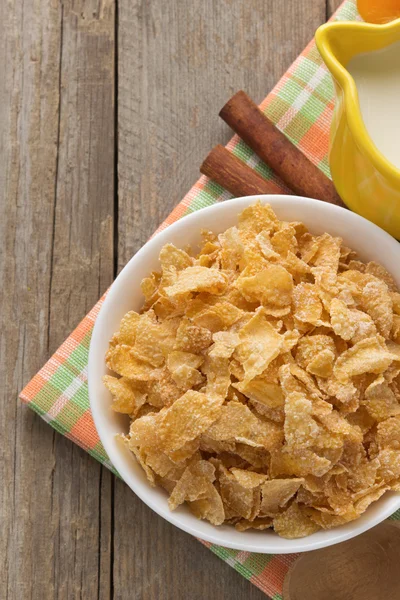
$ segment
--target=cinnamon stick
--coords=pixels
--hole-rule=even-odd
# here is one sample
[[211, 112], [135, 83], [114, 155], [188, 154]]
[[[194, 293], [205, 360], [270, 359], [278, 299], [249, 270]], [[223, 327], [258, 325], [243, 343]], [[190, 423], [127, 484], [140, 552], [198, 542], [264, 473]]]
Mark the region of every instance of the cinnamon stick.
[[220, 116], [266, 164], [270, 166], [280, 177], [296, 194], [326, 201], [340, 206], [344, 206], [331, 180], [323, 174], [321, 170], [312, 163], [262, 112], [244, 91], [238, 91], [225, 105], [220, 112]]
[[268, 194], [278, 194], [282, 192], [277, 185], [270, 181], [266, 180], [255, 171], [221, 145], [217, 145], [207, 156], [200, 168], [201, 173], [207, 176], [237, 197], [249, 195]]

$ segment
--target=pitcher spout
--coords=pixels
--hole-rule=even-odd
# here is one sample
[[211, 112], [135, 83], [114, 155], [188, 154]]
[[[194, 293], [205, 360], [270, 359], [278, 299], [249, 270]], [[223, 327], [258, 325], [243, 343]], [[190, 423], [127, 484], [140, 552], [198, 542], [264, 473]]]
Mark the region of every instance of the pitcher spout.
[[[389, 138], [384, 135], [374, 135], [384, 121], [387, 127], [384, 131], [391, 135], [398, 126], [398, 109], [393, 114], [393, 118], [389, 119], [387, 95], [392, 81], [398, 82], [397, 74], [400, 63], [400, 18], [385, 25], [378, 25], [360, 22], [334, 22], [323, 25], [316, 31], [316, 45], [333, 79], [336, 95], [335, 107], [331, 125], [329, 163], [333, 181], [339, 194], [348, 207], [384, 228], [396, 238], [400, 239], [400, 163], [390, 155], [390, 149], [379, 147], [379, 138]], [[379, 79], [374, 80], [374, 113], [371, 120], [370, 109], [373, 103], [363, 87], [364, 114], [361, 109], [359, 93], [354, 76], [354, 64], [361, 59], [368, 73], [370, 62], [372, 71], [376, 55], [382, 55], [379, 51], [392, 53], [394, 69], [387, 80]], [[368, 129], [365, 121], [366, 109], [369, 118]], [[388, 65], [384, 64], [382, 71], [388, 72]], [[392, 106], [398, 101], [395, 93], [395, 97]], [[396, 152], [398, 146], [394, 143]]]

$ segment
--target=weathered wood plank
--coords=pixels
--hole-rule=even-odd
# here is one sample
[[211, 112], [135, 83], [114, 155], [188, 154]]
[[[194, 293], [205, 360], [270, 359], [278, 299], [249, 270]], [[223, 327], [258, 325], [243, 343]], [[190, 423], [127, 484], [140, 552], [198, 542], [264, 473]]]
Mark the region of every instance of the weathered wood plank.
[[0, 528], [0, 597], [41, 599], [91, 597], [109, 598], [110, 591], [111, 476], [84, 453], [60, 436], [29, 410], [17, 404], [17, 394], [95, 301], [112, 279], [113, 270], [112, 217], [113, 213], [114, 53], [114, 2], [40, 1], [34, 3], [18, 1], [0, 4], [0, 161], [1, 251], [0, 256], [0, 310], [1, 326], [0, 375], [2, 382], [0, 394], [0, 432], [4, 454], [0, 466]]
[[119, 223], [119, 268], [139, 248], [180, 199], [199, 175], [198, 168], [209, 149], [218, 142], [227, 141], [232, 134], [216, 115], [230, 95], [242, 86], [255, 100], [260, 101], [312, 36], [317, 26], [325, 20], [325, 1], [289, 2], [252, 0], [248, 2], [212, 1], [181, 2], [174, 0], [166, 4], [160, 0], [149, 3], [121, 0], [119, 11], [119, 93], [118, 97], [119, 151], [118, 161], [120, 218]]
[[90, 309], [111, 283], [113, 274], [114, 153], [115, 89], [114, 71], [115, 67], [114, 42], [114, 0], [69, 0], [63, 4], [62, 49], [60, 80], [61, 98], [59, 117], [59, 143], [56, 188], [56, 209], [55, 213], [50, 306], [50, 352], [54, 351], [65, 338], [66, 332], [70, 332]]
[[242, 576], [221, 560], [194, 538], [182, 532], [159, 517], [133, 495], [129, 488], [122, 482], [116, 480], [116, 489], [114, 549], [114, 600], [174, 600], [203, 600], [207, 599], [224, 600], [265, 600], [265, 595]]
[[[311, 38], [317, 26], [324, 22], [326, 14], [326, 0], [308, 0], [302, 3], [277, 0], [250, 0], [243, 2], [200, 0], [164, 2], [160, 0], [146, 3], [135, 0], [119, 0], [118, 55], [118, 185], [119, 208], [118, 238], [118, 263], [119, 269], [147, 239], [198, 177], [200, 164], [207, 153], [215, 144], [227, 141], [232, 134], [217, 115], [224, 103], [236, 90], [243, 88], [259, 102]], [[145, 507], [121, 481], [115, 484], [114, 585], [115, 599], [129, 598], [167, 600], [174, 598], [266, 598], [263, 594], [187, 535], [170, 526]]]
[[47, 358], [50, 271], [53, 217], [57, 155], [59, 90], [58, 81], [61, 12], [59, 7], [44, 2], [34, 5], [17, 1], [0, 4], [0, 80], [1, 171], [0, 200], [2, 215], [0, 222], [0, 238], [3, 244], [0, 259], [0, 302], [1, 336], [0, 369], [1, 373], [0, 432], [4, 454], [0, 463], [0, 518], [1, 596], [7, 598], [53, 598], [53, 537], [55, 525], [50, 516], [51, 485], [55, 459], [50, 428], [28, 410], [17, 403], [17, 393]]
[[[1, 335], [0, 372], [3, 381], [0, 411], [2, 441], [6, 456], [0, 464], [0, 479], [4, 482], [0, 494], [2, 567], [0, 571], [1, 596], [24, 598], [108, 597], [111, 592], [110, 558], [112, 497], [110, 475], [30, 412], [14, 403], [18, 392], [110, 283], [112, 274], [113, 119], [114, 1], [21, 2], [0, 5], [0, 110], [1, 211], [0, 236], [5, 249], [0, 256], [1, 289], [0, 294]], [[150, 5], [120, 1], [119, 144], [120, 148], [119, 265], [123, 264], [142, 243], [197, 177], [199, 163], [211, 146], [230, 137], [229, 131], [215, 116], [227, 97], [241, 86], [260, 100], [323, 20], [323, 2], [308, 2], [300, 8], [289, 2], [252, 0], [243, 6], [229, 2], [162, 3], [158, 0]], [[260, 598], [264, 596], [195, 541], [158, 518], [134, 497], [127, 487], [118, 480], [115, 495], [114, 577], [116, 598], [168, 598], [175, 597]]]
[[[64, 2], [60, 80], [61, 98], [59, 117], [60, 128], [56, 190], [49, 321], [49, 349], [52, 353], [95, 303], [112, 281], [113, 273], [114, 150], [115, 92], [114, 0], [74, 1]], [[67, 600], [71, 598], [110, 598], [110, 553], [112, 501], [111, 492], [111, 474], [73, 444], [60, 435], [55, 435], [54, 450], [56, 461], [53, 477], [52, 511], [56, 524], [54, 574], [55, 597]]]
[[343, 2], [343, 0], [326, 0], [327, 8], [327, 18], [330, 18], [332, 15], [339, 7]]

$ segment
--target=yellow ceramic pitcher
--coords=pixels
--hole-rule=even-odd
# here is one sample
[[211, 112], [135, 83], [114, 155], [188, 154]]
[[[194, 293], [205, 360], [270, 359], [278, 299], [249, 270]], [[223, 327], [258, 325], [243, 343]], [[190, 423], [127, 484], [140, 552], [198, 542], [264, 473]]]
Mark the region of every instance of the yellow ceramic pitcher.
[[[339, 194], [349, 208], [377, 224], [400, 240], [400, 169], [396, 168], [377, 148], [369, 135], [362, 118], [356, 85], [346, 66], [356, 54], [382, 49], [400, 40], [400, 18], [385, 25], [376, 25], [358, 22], [336, 22], [323, 25], [316, 31], [316, 42], [323, 59], [331, 73], [335, 84], [336, 102], [331, 128], [330, 149], [330, 167], [333, 180]], [[382, 100], [386, 91], [382, 88]]]

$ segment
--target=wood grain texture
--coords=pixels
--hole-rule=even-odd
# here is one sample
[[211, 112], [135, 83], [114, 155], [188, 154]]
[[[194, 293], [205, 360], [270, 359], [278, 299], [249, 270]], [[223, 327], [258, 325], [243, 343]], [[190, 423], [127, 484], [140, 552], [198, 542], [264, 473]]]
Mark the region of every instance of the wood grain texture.
[[[49, 352], [53, 353], [113, 281], [114, 148], [115, 103], [115, 17], [113, 0], [69, 0], [63, 4], [59, 80], [60, 84], [59, 129], [49, 313]], [[54, 575], [55, 597], [65, 599], [86, 597], [108, 599], [110, 595], [111, 565], [110, 557], [112, 506], [112, 475], [83, 451], [60, 435], [55, 435], [53, 447], [56, 463], [53, 475], [52, 516], [55, 525], [54, 538]]]
[[1, 4], [0, 31], [1, 124], [0, 163], [5, 166], [1, 174], [0, 199], [1, 206], [0, 235], [5, 250], [0, 254], [1, 296], [1, 439], [6, 455], [0, 463], [1, 581], [0, 598], [64, 599], [110, 597], [111, 475], [85, 453], [50, 428], [27, 408], [17, 403], [17, 394], [80, 320], [112, 280], [113, 275], [114, 95], [114, 2], [45, 1], [35, 2], [10, 2]]
[[327, 0], [327, 19], [331, 17], [334, 12], [338, 9], [343, 2], [343, 0]]
[[397, 600], [400, 596], [400, 579], [398, 573], [398, 568], [400, 557], [400, 524], [387, 521], [359, 536], [346, 542], [321, 550], [303, 554], [291, 567], [285, 579], [283, 594], [284, 600], [376, 600], [380, 598], [387, 600]]
[[119, 220], [118, 261], [119, 269], [139, 249], [199, 176], [199, 166], [213, 145], [226, 142], [231, 136], [229, 129], [218, 117], [219, 110], [233, 93], [242, 87], [258, 103], [309, 41], [318, 25], [324, 22], [326, 14], [325, 0], [308, 0], [301, 2], [274, 0], [249, 0], [245, 2], [233, 0], [181, 0], [142, 2], [138, 0], [120, 0], [118, 36], [118, 168]]
[[1, 4], [0, 15], [1, 140], [0, 155], [1, 172], [0, 201], [2, 215], [0, 221], [0, 237], [2, 245], [0, 256], [1, 380], [0, 423], [3, 454], [0, 463], [0, 518], [1, 594], [4, 598], [52, 598], [54, 591], [53, 535], [57, 524], [51, 517], [52, 479], [55, 466], [55, 456], [52, 446], [53, 432], [39, 419], [17, 402], [17, 393], [48, 357], [48, 322], [53, 220], [57, 155], [59, 90], [58, 81], [61, 12], [59, 7], [47, 3], [31, 4], [17, 1]]
[[[9, 0], [0, 4], [0, 303], [0, 432], [4, 455], [0, 465], [0, 598], [42, 600], [80, 598], [161, 600], [182, 599], [262, 599], [266, 596], [195, 540], [157, 517], [123, 484], [16, 400], [18, 393], [85, 314], [113, 279], [113, 264], [122, 267], [196, 180], [201, 162], [214, 144], [227, 142], [231, 133], [218, 117], [219, 109], [236, 90], [243, 88], [259, 102], [310, 39], [316, 27], [325, 20], [327, 5], [324, 0], [287, 1], [275, 0], [170, 0], [117, 0]], [[115, 111], [118, 102], [118, 156], [115, 145]], [[115, 52], [118, 52], [118, 94], [115, 89]], [[118, 158], [119, 185], [116, 190], [114, 166]]]
[[[138, 0], [119, 0], [118, 24], [118, 268], [122, 267], [149, 237], [198, 177], [200, 164], [214, 144], [227, 142], [231, 135], [229, 128], [218, 118], [218, 111], [237, 89], [244, 89], [259, 103], [308, 42], [326, 16], [326, 1], [310, 0], [300, 2], [273, 0], [250, 0], [244, 2], [233, 0], [181, 0], [142, 2]], [[205, 549], [195, 540], [162, 520], [141, 503], [121, 481], [115, 485], [114, 576], [114, 597], [119, 600], [168, 600], [186, 598], [201, 600], [205, 598], [260, 600], [266, 596]]]

